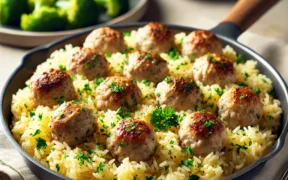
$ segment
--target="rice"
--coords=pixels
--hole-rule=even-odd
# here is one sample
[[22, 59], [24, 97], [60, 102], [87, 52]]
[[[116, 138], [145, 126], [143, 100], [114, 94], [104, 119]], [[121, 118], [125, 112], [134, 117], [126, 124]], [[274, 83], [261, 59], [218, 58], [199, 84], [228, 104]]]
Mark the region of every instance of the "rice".
[[[203, 179], [218, 179], [226, 177], [248, 166], [269, 152], [277, 137], [277, 131], [279, 127], [282, 111], [279, 100], [274, 99], [271, 93], [273, 89], [271, 80], [259, 72], [256, 61], [249, 60], [242, 64], [237, 64], [237, 54], [231, 47], [227, 46], [223, 49], [223, 54], [233, 62], [237, 73], [237, 83], [259, 90], [261, 100], [264, 105], [264, 113], [259, 126], [230, 129], [226, 127], [228, 142], [221, 152], [212, 152], [206, 156], [198, 156], [186, 155], [181, 147], [177, 128], [172, 128], [166, 132], [157, 132], [157, 149], [153, 157], [148, 162], [135, 162], [125, 158], [120, 164], [109, 154], [109, 150], [105, 149], [106, 138], [110, 135], [111, 130], [122, 118], [114, 111], [97, 111], [93, 102], [98, 84], [94, 81], [88, 81], [85, 77], [71, 74], [78, 98], [88, 104], [96, 114], [97, 132], [88, 141], [74, 148], [69, 147], [66, 143], [62, 143], [52, 139], [49, 124], [52, 113], [59, 105], [50, 108], [40, 106], [35, 108], [29, 88], [29, 79], [27, 82], [28, 86], [18, 91], [12, 98], [12, 106], [13, 120], [11, 130], [15, 138], [26, 152], [49, 168], [72, 179], [116, 179], [120, 180], [133, 179], [152, 179], [165, 180], [187, 179], [192, 175], [196, 175]], [[143, 103], [137, 107], [136, 111], [132, 113], [132, 117], [150, 122], [151, 115], [157, 104], [155, 100], [155, 84], [145, 85], [142, 81], [137, 83], [142, 92]], [[216, 113], [218, 101], [221, 95], [219, 91], [226, 91], [235, 84], [229, 85], [222, 89], [219, 85], [204, 86], [201, 82], [196, 82], [202, 91], [201, 100], [198, 109], [205, 109], [212, 113]], [[80, 47], [73, 47], [67, 44], [65, 48], [53, 52], [48, 60], [37, 67], [36, 74], [51, 68], [65, 69], [66, 61]], [[167, 61], [171, 75], [191, 75], [190, 69], [195, 61], [180, 55], [172, 60], [168, 53], [162, 53], [161, 57]], [[127, 61], [127, 54], [116, 53], [106, 56], [109, 63], [110, 75], [122, 75], [124, 66]], [[135, 47], [135, 31], [132, 31], [130, 36], [125, 36], [126, 45], [131, 48]], [[175, 44], [180, 45], [186, 33], [175, 34]], [[36, 147], [39, 140], [45, 141], [47, 147], [40, 149]], [[177, 114], [184, 116], [193, 112], [191, 110], [178, 112]], [[183, 165], [183, 161], [190, 161], [188, 166]]]

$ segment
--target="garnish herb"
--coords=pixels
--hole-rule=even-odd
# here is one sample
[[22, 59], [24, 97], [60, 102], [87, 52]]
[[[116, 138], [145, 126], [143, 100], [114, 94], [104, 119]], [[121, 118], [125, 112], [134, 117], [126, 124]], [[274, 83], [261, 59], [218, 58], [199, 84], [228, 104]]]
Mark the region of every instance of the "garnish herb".
[[261, 92], [262, 91], [258, 88], [252, 88], [252, 91], [257, 94], [259, 95]]
[[146, 180], [153, 180], [153, 176], [146, 176]]
[[211, 121], [206, 121], [204, 124], [205, 127], [210, 127], [214, 125], [215, 123], [214, 122], [210, 120]]
[[172, 83], [172, 79], [171, 76], [167, 76], [164, 80], [165, 82], [169, 84]]
[[219, 88], [216, 88], [214, 89], [216, 93], [220, 96], [224, 95], [223, 94], [223, 90]]
[[124, 119], [132, 116], [131, 115], [129, 112], [124, 112], [123, 108], [121, 106], [116, 112], [116, 114], [120, 116], [120, 117]]
[[56, 97], [52, 98], [60, 105], [63, 104], [65, 101], [64, 96], [59, 97], [61, 98]]
[[192, 155], [193, 153], [193, 151], [191, 147], [188, 147], [182, 150], [182, 152], [183, 152], [187, 155]]
[[91, 157], [88, 156], [83, 153], [85, 152], [82, 152], [78, 154], [73, 158], [79, 160], [80, 161], [80, 165], [83, 165], [84, 163], [84, 161], [91, 162], [92, 162]]
[[34, 136], [35, 136], [41, 133], [41, 131], [42, 130], [38, 129], [31, 135]]
[[179, 51], [178, 53], [177, 49], [173, 48], [171, 48], [168, 52], [169, 57], [173, 60], [175, 60], [179, 59]]
[[124, 91], [124, 88], [123, 87], [118, 85], [114, 82], [112, 84], [108, 86], [112, 91], [114, 93], [120, 93]]
[[42, 120], [43, 114], [44, 113], [42, 113], [38, 114], [39, 121], [40, 120]]
[[240, 54], [239, 53], [236, 57], [236, 63], [239, 64], [244, 64], [246, 62], [242, 55]]
[[96, 173], [102, 172], [104, 170], [104, 166], [105, 166], [103, 162], [100, 162], [99, 165], [96, 170]]
[[153, 126], [154, 126], [156, 131], [163, 130], [161, 131], [165, 131], [167, 130], [172, 126], [176, 127], [177, 126], [179, 125], [179, 117], [175, 112], [173, 108], [167, 107], [163, 108], [161, 107], [157, 107], [152, 113], [150, 121]]
[[66, 66], [61, 64], [57, 67], [61, 70], [66, 70]]
[[84, 89], [83, 90], [87, 92], [90, 91], [92, 91], [92, 89], [91, 89], [89, 84], [88, 83], [84, 85]]
[[240, 100], [241, 98], [242, 100], [246, 98], [247, 97], [243, 94], [241, 94], [240, 96]]
[[193, 166], [194, 160], [195, 159], [189, 159], [181, 161], [180, 166], [187, 166], [185, 167]]
[[188, 180], [199, 180], [201, 178], [197, 175], [193, 174], [191, 176], [190, 175]]
[[46, 141], [43, 139], [39, 137], [39, 138], [36, 139], [37, 143], [36, 145], [36, 149], [39, 151], [41, 149], [45, 149], [47, 146]]
[[31, 117], [35, 116], [35, 112], [30, 112], [30, 117]]
[[56, 169], [58, 173], [60, 171], [60, 167], [59, 164], [56, 164]]
[[124, 37], [128, 37], [132, 35], [131, 34], [130, 32], [124, 32], [122, 33]]
[[61, 119], [65, 118], [65, 116], [66, 115], [62, 114], [60, 116]]
[[105, 80], [102, 78], [97, 78], [97, 76], [94, 80], [94, 81], [97, 85], [98, 86]]
[[140, 82], [147, 86], [150, 86], [150, 81], [148, 80], [143, 80]]

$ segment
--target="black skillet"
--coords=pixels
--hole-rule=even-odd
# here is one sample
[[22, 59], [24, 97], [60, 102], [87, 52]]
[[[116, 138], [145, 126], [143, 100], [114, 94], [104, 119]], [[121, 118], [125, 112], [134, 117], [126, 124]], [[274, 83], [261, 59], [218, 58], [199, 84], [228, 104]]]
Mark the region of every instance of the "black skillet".
[[[224, 21], [211, 30], [217, 34], [224, 46], [229, 45], [237, 52], [242, 54], [245, 59], [255, 59], [258, 63], [257, 68], [268, 77], [272, 80], [275, 92], [276, 98], [280, 100], [283, 111], [280, 128], [277, 140], [270, 153], [259, 159], [251, 165], [241, 170], [226, 178], [227, 179], [251, 179], [261, 168], [266, 161], [274, 157], [282, 148], [285, 142], [285, 138], [288, 130], [288, 103], [287, 86], [284, 80], [274, 68], [262, 57], [252, 50], [236, 41], [239, 35], [245, 30], [268, 9], [273, 5], [274, 5], [277, 0], [240, 0], [233, 9], [231, 13], [224, 19]], [[21, 65], [18, 67], [10, 77], [4, 86], [1, 98], [1, 118], [0, 120], [4, 128], [5, 133], [10, 141], [14, 146], [25, 158], [24, 158], [27, 164], [34, 173], [41, 179], [69, 179], [53, 171], [46, 167], [26, 153], [16, 141], [10, 131], [11, 120], [12, 116], [11, 109], [11, 103], [12, 95], [16, 93], [18, 89], [23, 88], [27, 79], [31, 77], [37, 66], [48, 58], [52, 52], [60, 48], [63, 48], [65, 44], [71, 44], [81, 46], [85, 38], [92, 30], [82, 32], [34, 49], [29, 52], [23, 57]], [[129, 31], [145, 25], [147, 23], [135, 23], [137, 24], [123, 25], [113, 25], [111, 27], [120, 31]], [[181, 31], [188, 33], [196, 29], [195, 28], [171, 25], [167, 25], [168, 27], [177, 32]]]

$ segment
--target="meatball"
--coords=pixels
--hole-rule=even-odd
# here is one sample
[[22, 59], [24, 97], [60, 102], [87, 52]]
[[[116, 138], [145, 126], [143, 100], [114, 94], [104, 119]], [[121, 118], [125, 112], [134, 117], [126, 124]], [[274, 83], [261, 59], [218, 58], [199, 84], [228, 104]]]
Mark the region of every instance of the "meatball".
[[112, 130], [110, 138], [107, 139], [107, 147], [114, 158], [115, 157], [120, 163], [124, 158], [129, 157], [129, 161], [146, 161], [152, 156], [155, 151], [157, 142], [156, 139], [156, 135], [154, 130], [152, 126], [144, 121], [136, 119], [127, 119], [123, 120]]
[[125, 110], [128, 111], [132, 111], [136, 109], [138, 103], [139, 104], [140, 103], [142, 94], [141, 95], [141, 91], [137, 85], [137, 84], [130, 80], [124, 77], [118, 76], [111, 76], [113, 77], [109, 77], [97, 87], [95, 101], [96, 99], [96, 107], [100, 110], [105, 110], [109, 109], [112, 110], [116, 110], [121, 107]]
[[259, 122], [262, 116], [263, 112], [263, 105], [258, 95], [254, 93], [251, 89], [247, 87], [243, 88], [236, 86], [237, 87], [233, 87], [226, 92], [222, 95], [218, 102], [218, 113], [222, 120], [227, 123], [227, 126], [234, 129], [238, 126], [243, 126], [241, 127], [257, 125]]
[[94, 53], [90, 48], [82, 48], [82, 49], [76, 52], [67, 62], [67, 70], [72, 72], [76, 74], [80, 74], [86, 76], [89, 80], [93, 80], [96, 77], [102, 77], [107, 75], [108, 73], [108, 62], [105, 57], [101, 54], [97, 53]]
[[86, 105], [82, 104], [72, 104], [71, 102], [67, 102], [62, 104], [53, 114], [51, 118], [51, 122], [49, 126], [50, 126], [53, 139], [57, 140], [61, 142], [66, 142], [70, 146], [75, 146], [82, 143], [86, 141], [87, 137], [92, 136], [95, 131], [96, 127], [95, 123], [97, 119], [94, 117], [92, 109]]
[[196, 58], [202, 56], [207, 53], [215, 53], [222, 54], [222, 46], [221, 42], [214, 33], [204, 30], [197, 30], [192, 32], [187, 36], [183, 39], [182, 48], [182, 55], [185, 56], [185, 55], [191, 58]]
[[198, 101], [200, 98], [200, 92], [199, 88], [195, 83], [192, 78], [186, 77], [172, 77], [168, 76], [165, 80], [158, 84], [156, 90], [155, 89], [156, 98], [159, 104], [165, 104], [169, 107], [173, 108], [177, 111], [192, 109], [196, 106]]
[[91, 48], [94, 52], [111, 53], [114, 53], [122, 51], [125, 49], [125, 45], [124, 40], [122, 33], [118, 31], [108, 27], [102, 27], [104, 28], [99, 28], [94, 30], [93, 32], [88, 35], [83, 45], [83, 47], [87, 48]]
[[228, 141], [228, 136], [226, 131], [225, 126], [222, 121], [215, 116], [209, 113], [199, 112], [195, 112], [183, 119], [180, 124], [179, 135], [182, 147], [185, 148], [191, 147], [195, 155], [206, 155], [212, 152], [219, 151], [225, 146]]
[[61, 101], [65, 100], [67, 101], [72, 100], [76, 98], [76, 94], [71, 77], [64, 71], [53, 69], [49, 69], [49, 70], [40, 74], [37, 74], [32, 77], [31, 82], [31, 89], [34, 99], [36, 105], [48, 106], [52, 106], [58, 104], [60, 100]]
[[171, 47], [172, 49], [174, 42], [174, 36], [171, 30], [164, 26], [164, 25], [154, 22], [152, 22], [141, 28], [139, 28], [136, 34], [135, 41], [136, 45], [136, 49], [143, 51], [151, 51], [155, 53], [159, 53], [168, 52]]
[[236, 81], [236, 72], [233, 63], [227, 59], [217, 54], [208, 54], [196, 59], [196, 60], [192, 67], [192, 69], [193, 75], [195, 80], [203, 82], [204, 85], [208, 85], [219, 84], [222, 88], [226, 85], [232, 83]]
[[168, 67], [166, 61], [161, 58], [158, 54], [143, 52], [134, 52], [136, 53], [129, 54], [128, 60], [128, 64], [124, 67], [124, 72], [123, 70], [124, 75], [130, 79], [134, 79], [138, 81], [144, 80], [145, 79], [156, 83], [162, 81], [168, 74]]

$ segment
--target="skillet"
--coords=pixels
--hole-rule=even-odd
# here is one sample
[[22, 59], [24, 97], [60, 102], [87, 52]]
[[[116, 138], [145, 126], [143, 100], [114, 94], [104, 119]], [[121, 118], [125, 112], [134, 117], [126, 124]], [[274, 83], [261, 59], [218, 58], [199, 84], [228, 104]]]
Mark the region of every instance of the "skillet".
[[[275, 94], [275, 98], [280, 100], [283, 113], [281, 120], [281, 125], [277, 140], [269, 153], [265, 156], [259, 159], [249, 166], [241, 170], [226, 178], [228, 180], [237, 178], [246, 179], [251, 179], [256, 172], [255, 171], [249, 172], [253, 169], [261, 170], [261, 168], [266, 161], [272, 158], [281, 150], [284, 145], [286, 136], [288, 129], [288, 102], [287, 85], [279, 73], [262, 57], [252, 50], [236, 41], [238, 36], [245, 30], [270, 7], [277, 1], [273, 0], [262, 1], [252, 0], [243, 0], [238, 2], [229, 15], [224, 19], [225, 20], [210, 31], [216, 33], [224, 46], [229, 45], [237, 52], [243, 55], [244, 59], [252, 59], [258, 62], [257, 68], [264, 74], [272, 80]], [[37, 66], [48, 58], [52, 52], [65, 46], [65, 44], [71, 44], [75, 46], [81, 46], [85, 38], [92, 30], [92, 29], [73, 35], [43, 46], [33, 49], [24, 56], [20, 65], [12, 74], [4, 86], [1, 98], [0, 121], [9, 140], [14, 146], [25, 158], [24, 158], [27, 164], [34, 173], [41, 179], [70, 179], [57, 173], [46, 167], [26, 153], [17, 142], [10, 131], [11, 119], [12, 119], [11, 106], [12, 95], [16, 93], [18, 89], [23, 88], [27, 79], [31, 77]], [[114, 25], [109, 27], [122, 31], [131, 31], [145, 25], [147, 23], [133, 23], [135, 24], [121, 25]], [[196, 29], [195, 28], [172, 25], [166, 25], [174, 31], [177, 32], [184, 32], [188, 33]], [[254, 11], [255, 7], [259, 7], [258, 11]], [[245, 1], [249, 1], [250, 4], [245, 4]]]

